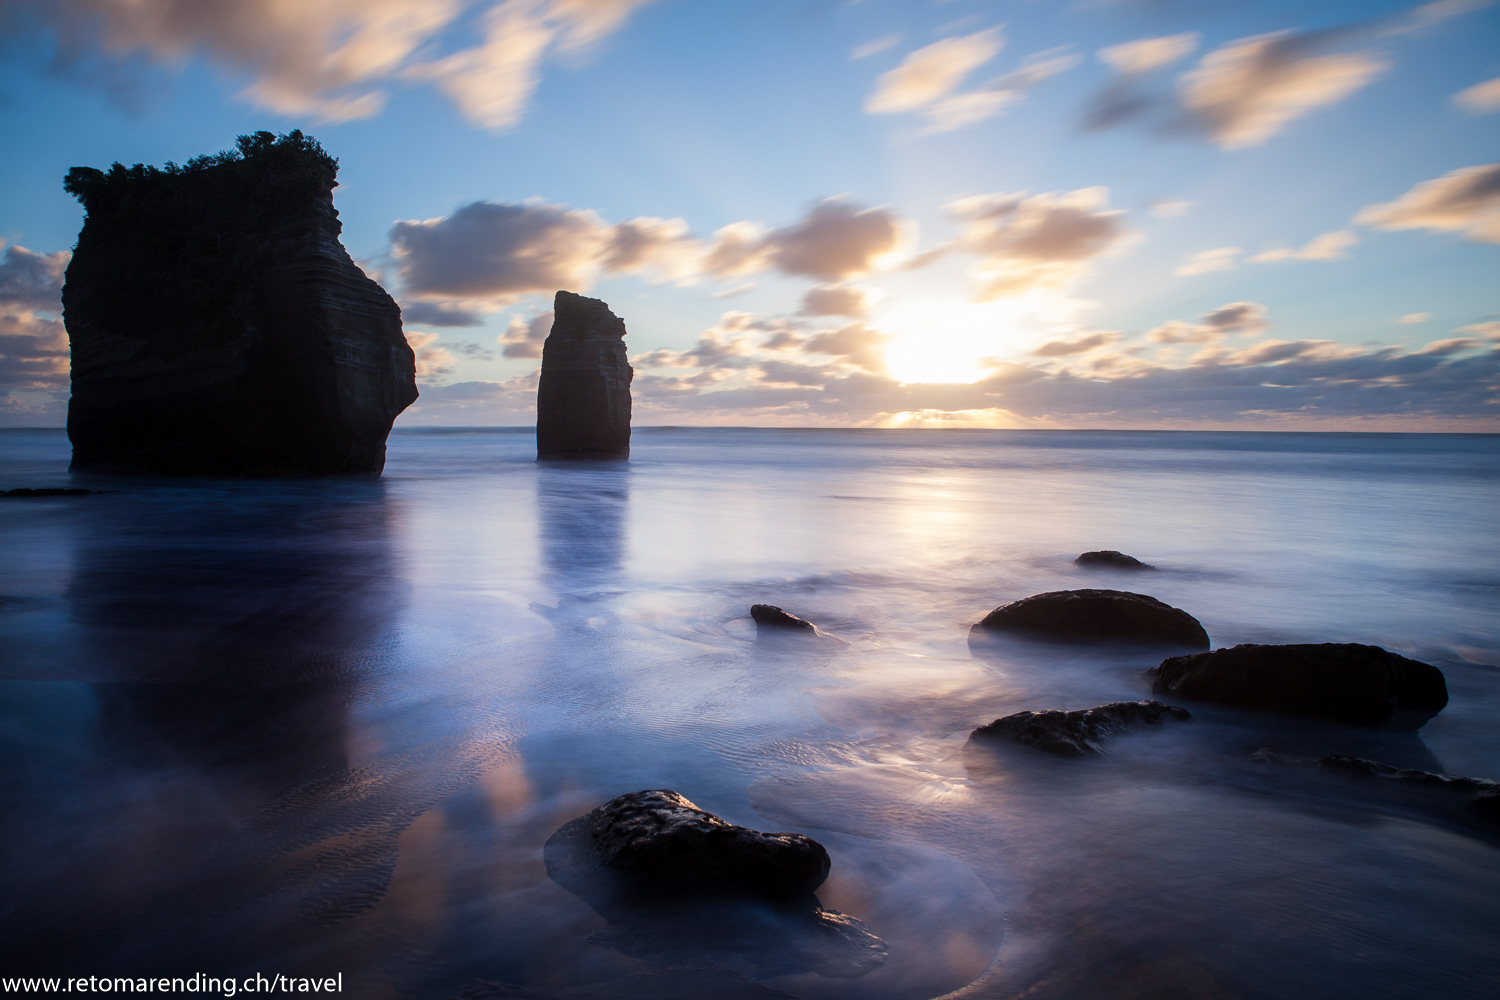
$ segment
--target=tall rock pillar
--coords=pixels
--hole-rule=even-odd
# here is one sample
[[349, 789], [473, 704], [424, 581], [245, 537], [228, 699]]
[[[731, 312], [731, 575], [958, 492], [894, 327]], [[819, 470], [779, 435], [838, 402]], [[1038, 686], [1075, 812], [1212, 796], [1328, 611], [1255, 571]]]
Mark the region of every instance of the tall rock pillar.
[[537, 437], [539, 459], [625, 459], [629, 457], [631, 404], [630, 386], [633, 376], [623, 339], [626, 332], [623, 320], [612, 313], [604, 302], [566, 291], [556, 292], [553, 326], [544, 344], [538, 398]]
[[162, 168], [114, 165], [109, 172], [75, 166], [64, 183], [88, 213], [62, 290], [63, 314], [71, 345], [72, 396], [67, 419], [75, 469], [102, 472], [237, 476], [346, 474], [375, 476], [383, 469], [387, 436], [398, 413], [417, 398], [413, 353], [403, 336], [399, 306], [354, 264], [339, 241], [341, 227], [332, 199], [337, 163], [309, 136], [262, 132], [240, 138], [237, 150]]

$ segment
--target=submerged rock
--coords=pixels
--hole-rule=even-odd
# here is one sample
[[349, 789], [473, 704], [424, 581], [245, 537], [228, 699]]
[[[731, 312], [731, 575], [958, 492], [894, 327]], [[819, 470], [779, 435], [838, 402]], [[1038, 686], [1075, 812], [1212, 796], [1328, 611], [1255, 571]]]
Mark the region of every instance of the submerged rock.
[[832, 977], [858, 977], [881, 965], [888, 955], [885, 943], [857, 918], [821, 907], [814, 894], [832, 866], [826, 850], [813, 839], [794, 833], [763, 833], [726, 822], [671, 790], [647, 790], [623, 795], [560, 827], [543, 846], [547, 875], [582, 898], [610, 923], [591, 939], [623, 952], [669, 966], [705, 963], [752, 964], [758, 977], [813, 972]]
[[1323, 718], [1363, 726], [1394, 729], [1417, 729], [1448, 704], [1445, 678], [1438, 668], [1371, 645], [1348, 643], [1271, 645], [1244, 644], [1203, 653], [1168, 658], [1150, 672], [1154, 677], [1152, 693], [1221, 704], [1243, 709]]
[[544, 459], [624, 459], [629, 457], [631, 406], [630, 384], [634, 376], [624, 347], [625, 325], [604, 302], [565, 291], [555, 293], [553, 325], [544, 345], [538, 395], [537, 432], [538, 457]]
[[80, 488], [16, 488], [0, 492], [0, 497], [15, 498], [27, 498], [69, 496], [80, 496], [93, 495], [96, 491]]
[[1374, 778], [1391, 782], [1390, 790], [1430, 797], [1433, 803], [1461, 802], [1469, 813], [1489, 823], [1500, 825], [1500, 782], [1409, 768], [1402, 768], [1359, 757], [1344, 755], [1313, 756], [1275, 751], [1267, 747], [1258, 750], [1249, 757], [1252, 762], [1311, 767], [1356, 778]]
[[1156, 570], [1155, 566], [1146, 563], [1132, 556], [1113, 550], [1096, 550], [1080, 554], [1074, 561], [1076, 565], [1088, 567], [1097, 567], [1128, 570]]
[[1206, 649], [1210, 646], [1208, 637], [1200, 623], [1189, 614], [1146, 595], [1103, 589], [1080, 589], [1039, 594], [998, 607], [970, 629], [970, 642], [995, 633], [1012, 632], [1068, 641], [1119, 640], [1171, 644]]
[[237, 151], [165, 167], [72, 168], [64, 184], [88, 212], [62, 290], [63, 313], [71, 344], [72, 386], [68, 423], [75, 469], [197, 475], [380, 474], [392, 420], [417, 397], [413, 353], [402, 333], [400, 311], [393, 299], [355, 265], [339, 242], [341, 227], [332, 199], [338, 162], [296, 130], [280, 139], [265, 131], [240, 138]]
[[1145, 726], [1158, 726], [1170, 721], [1191, 719], [1188, 710], [1154, 701], [1142, 700], [1133, 702], [1118, 702], [1088, 709], [1068, 711], [1057, 710], [1025, 711], [1001, 718], [972, 732], [969, 743], [988, 746], [1011, 742], [1061, 756], [1075, 757], [1100, 754], [1105, 740], [1116, 733]]
[[780, 630], [794, 630], [817, 631], [811, 622], [786, 612], [779, 607], [766, 604], [754, 604], [751, 609], [751, 616], [758, 628], [766, 628]]

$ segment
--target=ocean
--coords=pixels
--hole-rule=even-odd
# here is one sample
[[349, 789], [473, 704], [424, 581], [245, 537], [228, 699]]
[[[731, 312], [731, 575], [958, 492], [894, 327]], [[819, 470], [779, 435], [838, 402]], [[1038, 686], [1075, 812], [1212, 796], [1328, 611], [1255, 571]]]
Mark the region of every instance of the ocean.
[[[0, 934], [0, 976], [342, 976], [343, 992], [362, 998], [716, 996], [833, 998], [1490, 998], [1500, 994], [1500, 835], [1436, 792], [1250, 760], [1254, 750], [1352, 754], [1403, 767], [1500, 780], [1500, 435], [637, 428], [629, 463], [536, 464], [531, 429], [397, 430], [380, 481], [199, 481], [70, 477], [63, 431], [0, 430], [0, 488], [76, 485], [108, 493], [0, 501]], [[1146, 592], [1199, 618], [1214, 643], [1373, 643], [1441, 667], [1451, 703], [1416, 734], [1370, 731], [1186, 703], [1194, 720], [1119, 737], [1095, 760], [1001, 753], [981, 768], [963, 748], [972, 729], [1012, 712], [1147, 698], [1160, 650], [1011, 641], [970, 649], [968, 628], [996, 606], [1032, 594], [1083, 586]], [[623, 792], [668, 787], [736, 824], [814, 836], [833, 858], [820, 903], [860, 919], [887, 944], [885, 964], [854, 979], [819, 973], [794, 940], [705, 928], [703, 938], [642, 943], [547, 876], [541, 846], [561, 824]], [[751, 604], [778, 604], [838, 640], [758, 641]], [[1134, 574], [1075, 566], [1077, 554], [1117, 548], [1158, 567]]]

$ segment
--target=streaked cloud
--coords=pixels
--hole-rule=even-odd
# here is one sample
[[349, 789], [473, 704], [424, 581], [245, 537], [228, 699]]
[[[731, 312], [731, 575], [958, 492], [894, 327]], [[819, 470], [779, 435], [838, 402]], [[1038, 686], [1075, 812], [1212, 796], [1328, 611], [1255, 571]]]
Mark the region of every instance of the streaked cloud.
[[1109, 345], [1121, 339], [1117, 331], [1098, 331], [1070, 340], [1056, 340], [1045, 343], [1033, 350], [1031, 354], [1038, 357], [1064, 357], [1086, 353]]
[[1181, 102], [1194, 124], [1222, 148], [1233, 149], [1259, 145], [1293, 121], [1320, 108], [1333, 105], [1364, 87], [1388, 68], [1387, 62], [1367, 52], [1325, 52], [1340, 35], [1335, 32], [1298, 33], [1283, 31], [1233, 41], [1208, 53], [1180, 81]]
[[1184, 216], [1193, 206], [1193, 202], [1182, 200], [1155, 200], [1150, 203], [1148, 207], [1152, 216], [1156, 218], [1170, 218]]
[[908, 54], [897, 67], [881, 75], [864, 105], [865, 111], [875, 114], [889, 114], [915, 111], [927, 108], [953, 93], [968, 74], [996, 56], [1005, 44], [1000, 28], [992, 28], [969, 35], [946, 38]]
[[977, 300], [983, 301], [1040, 288], [1062, 289], [1085, 273], [1089, 262], [1120, 245], [1126, 234], [1123, 212], [1107, 209], [1108, 190], [1095, 187], [1066, 192], [977, 195], [951, 202], [945, 208], [962, 226], [956, 249], [979, 256], [969, 270]]
[[61, 61], [111, 63], [137, 59], [174, 69], [198, 57], [246, 81], [241, 96], [258, 106], [284, 114], [337, 122], [370, 117], [383, 111], [391, 85], [428, 81], [442, 88], [472, 123], [497, 130], [517, 125], [540, 78], [540, 66], [548, 53], [580, 52], [619, 28], [632, 11], [652, 0], [498, 0], [482, 14], [483, 41], [477, 46], [437, 57], [431, 53], [476, 5], [466, 0], [325, 0], [315, 3], [291, 3], [280, 0], [238, 0], [214, 3], [179, 0], [11, 0], [10, 6], [55, 36]]
[[1319, 234], [1300, 248], [1279, 248], [1261, 252], [1247, 258], [1253, 262], [1270, 262], [1295, 260], [1324, 261], [1344, 260], [1349, 258], [1349, 249], [1358, 244], [1359, 238], [1352, 230], [1342, 229]]
[[1226, 304], [1201, 316], [1197, 322], [1173, 320], [1154, 328], [1146, 334], [1146, 341], [1157, 344], [1199, 344], [1216, 342], [1226, 337], [1237, 335], [1251, 336], [1260, 334], [1270, 326], [1264, 305], [1248, 301], [1238, 301]]
[[1500, 110], [1500, 77], [1496, 77], [1475, 85], [1453, 95], [1453, 102], [1473, 113], [1483, 114]]
[[1421, 182], [1392, 202], [1367, 206], [1357, 214], [1354, 221], [1358, 224], [1386, 230], [1426, 229], [1441, 232], [1458, 232], [1474, 242], [1500, 243], [1500, 162], [1453, 170], [1436, 179]]
[[433, 378], [451, 374], [458, 360], [455, 355], [444, 347], [435, 345], [440, 335], [431, 331], [406, 330], [405, 338], [415, 353], [415, 373], [418, 378]]
[[857, 286], [843, 285], [817, 286], [808, 290], [803, 297], [799, 313], [808, 316], [845, 316], [853, 318], [865, 318], [868, 314], [871, 295], [869, 290]]
[[1192, 53], [1199, 45], [1199, 36], [1195, 31], [1168, 36], [1144, 38], [1107, 47], [1098, 51], [1096, 55], [1099, 61], [1109, 66], [1121, 75], [1134, 76], [1152, 72], [1178, 61]]
[[1179, 276], [1190, 276], [1232, 269], [1242, 251], [1238, 246], [1224, 246], [1196, 252], [1189, 256], [1172, 272]]
[[1430, 318], [1430, 313], [1422, 312], [1404, 314], [1395, 321], [1398, 324], [1408, 325], [1426, 323]]
[[864, 59], [895, 47], [901, 40], [901, 34], [888, 34], [857, 46], [851, 53], [850, 58], [854, 60]]

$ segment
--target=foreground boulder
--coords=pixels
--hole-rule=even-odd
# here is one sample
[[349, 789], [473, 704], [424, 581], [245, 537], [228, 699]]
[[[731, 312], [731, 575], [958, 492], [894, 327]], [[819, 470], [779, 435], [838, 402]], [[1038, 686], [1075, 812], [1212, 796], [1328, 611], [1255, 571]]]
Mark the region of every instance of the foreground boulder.
[[1345, 643], [1269, 645], [1244, 644], [1203, 653], [1168, 658], [1150, 672], [1154, 677], [1152, 693], [1185, 699], [1217, 703], [1243, 709], [1316, 717], [1362, 726], [1395, 729], [1417, 729], [1448, 704], [1445, 678], [1438, 668], [1371, 645]]
[[1045, 593], [1015, 601], [997, 608], [971, 628], [970, 641], [1006, 632], [1067, 641], [1117, 640], [1168, 644], [1207, 649], [1210, 644], [1206, 632], [1195, 618], [1150, 596], [1113, 590], [1081, 589]]
[[413, 351], [403, 337], [399, 306], [355, 265], [339, 242], [341, 227], [332, 199], [338, 162], [296, 130], [279, 139], [267, 131], [241, 137], [236, 151], [165, 167], [72, 168], [64, 184], [88, 212], [62, 290], [64, 319], [71, 343], [72, 389], [68, 419], [74, 469], [110, 472], [237, 476], [332, 473], [378, 475], [384, 466], [386, 439], [396, 416], [417, 397]]
[[826, 850], [814, 840], [795, 833], [763, 833], [726, 822], [671, 790], [647, 790], [623, 795], [562, 826], [545, 842], [543, 855], [549, 877], [579, 896], [610, 923], [591, 939], [631, 955], [669, 966], [707, 962], [753, 967], [759, 977], [810, 972], [832, 977], [857, 977], [880, 966], [888, 956], [885, 943], [857, 918], [821, 907], [813, 893], [827, 878], [831, 863]]
[[1080, 554], [1074, 561], [1076, 565], [1093, 568], [1104, 568], [1128, 570], [1155, 570], [1155, 566], [1146, 563], [1132, 556], [1113, 550], [1096, 550]]
[[792, 630], [817, 631], [811, 622], [786, 612], [779, 607], [766, 604], [754, 604], [751, 609], [751, 616], [758, 628], [778, 630]]
[[1436, 806], [1460, 802], [1468, 813], [1490, 824], [1500, 826], [1500, 782], [1409, 768], [1402, 768], [1359, 757], [1344, 755], [1313, 756], [1275, 751], [1270, 748], [1262, 748], [1251, 755], [1251, 762], [1317, 768], [1327, 773], [1341, 775], [1354, 779], [1381, 779], [1393, 794], [1419, 797]]
[[970, 744], [992, 747], [1013, 743], [1061, 756], [1076, 757], [1102, 754], [1104, 741], [1122, 731], [1192, 718], [1188, 710], [1154, 701], [1143, 700], [1132, 702], [1116, 702], [1093, 708], [1069, 711], [1051, 710], [1022, 712], [1001, 718], [974, 730], [970, 737]]
[[748, 894], [771, 899], [793, 899], [810, 896], [827, 877], [831, 863], [825, 848], [801, 834], [757, 832], [728, 822], [699, 808], [674, 790], [647, 790], [623, 795], [564, 825], [545, 843], [544, 856], [549, 876], [563, 883], [570, 875], [601, 868], [654, 893], [690, 894], [713, 893]]
[[555, 293], [553, 325], [544, 345], [538, 394], [537, 431], [538, 458], [545, 459], [625, 459], [629, 457], [631, 406], [630, 384], [634, 376], [624, 347], [625, 325], [604, 302], [565, 291]]

